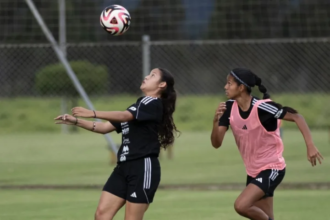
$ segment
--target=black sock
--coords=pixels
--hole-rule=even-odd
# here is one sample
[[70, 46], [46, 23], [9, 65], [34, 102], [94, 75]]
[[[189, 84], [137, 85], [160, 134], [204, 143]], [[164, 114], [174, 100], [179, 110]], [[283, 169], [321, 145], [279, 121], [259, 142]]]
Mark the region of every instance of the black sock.
[[269, 216], [269, 220], [273, 220], [270, 218]]

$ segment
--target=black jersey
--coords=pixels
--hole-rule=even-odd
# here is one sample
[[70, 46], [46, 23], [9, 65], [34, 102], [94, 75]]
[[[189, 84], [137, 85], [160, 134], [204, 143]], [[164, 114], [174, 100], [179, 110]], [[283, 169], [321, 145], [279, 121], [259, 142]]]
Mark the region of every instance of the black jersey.
[[110, 122], [115, 126], [117, 133], [122, 133], [122, 143], [117, 155], [117, 159], [118, 163], [148, 157], [158, 157], [160, 152], [160, 143], [158, 133], [158, 126], [162, 123], [163, 111], [162, 101], [158, 98], [151, 97], [145, 96], [138, 99], [135, 104], [133, 104], [126, 109], [131, 112], [134, 117], [133, 121], [118, 123]]
[[[287, 112], [284, 108], [280, 109], [278, 108], [270, 101], [271, 102], [266, 102], [259, 105], [258, 108], [258, 113], [259, 119], [264, 128], [268, 131], [274, 131], [277, 129], [278, 125], [277, 120], [283, 118]], [[219, 120], [219, 126], [227, 126], [227, 128], [230, 124], [230, 120], [229, 120], [232, 107], [234, 100], [228, 100], [226, 103], [226, 110], [222, 116]], [[248, 118], [253, 106], [258, 100], [257, 98], [253, 97], [251, 100], [251, 104], [249, 110], [244, 112], [239, 107], [239, 112], [241, 117], [244, 119]]]

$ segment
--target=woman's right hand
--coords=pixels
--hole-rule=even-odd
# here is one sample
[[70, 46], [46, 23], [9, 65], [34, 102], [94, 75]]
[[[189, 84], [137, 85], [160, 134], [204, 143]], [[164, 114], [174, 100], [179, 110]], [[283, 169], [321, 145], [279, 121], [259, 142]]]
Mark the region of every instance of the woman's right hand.
[[56, 121], [55, 124], [61, 124], [72, 125], [76, 125], [78, 121], [78, 119], [77, 118], [73, 116], [68, 114], [63, 114], [65, 115], [60, 115], [55, 118], [54, 120]]
[[226, 109], [226, 102], [221, 102], [217, 108], [215, 114], [214, 121], [218, 122], [220, 118], [221, 118], [224, 113]]

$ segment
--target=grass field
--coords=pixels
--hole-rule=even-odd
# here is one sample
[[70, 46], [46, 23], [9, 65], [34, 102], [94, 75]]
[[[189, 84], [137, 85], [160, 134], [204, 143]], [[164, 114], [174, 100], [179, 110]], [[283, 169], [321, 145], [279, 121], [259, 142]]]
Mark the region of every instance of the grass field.
[[[78, 133], [65, 135], [53, 133], [25, 134], [11, 134], [3, 135], [0, 139], [0, 187], [8, 186], [39, 185], [97, 185], [99, 189], [108, 177], [114, 166], [109, 164], [109, 153], [103, 136], [82, 131]], [[211, 147], [209, 139], [209, 132], [183, 132], [174, 146], [174, 159], [169, 160], [163, 154], [161, 158], [162, 172], [162, 186], [169, 184], [176, 184], [239, 183], [243, 187], [245, 180], [245, 174], [244, 167], [235, 145], [231, 132], [227, 134], [223, 145], [220, 149], [216, 150]], [[34, 190], [0, 189], [0, 220], [75, 220], [92, 219], [100, 194], [100, 190]], [[170, 220], [207, 220], [216, 219], [237, 220], [242, 219], [233, 211], [233, 203], [240, 191], [159, 190], [152, 205], [146, 215], [145, 219]], [[306, 152], [303, 139], [297, 130], [284, 130], [285, 155], [287, 163], [287, 174], [283, 183], [313, 183], [318, 182], [329, 183], [330, 153], [327, 131], [313, 131], [315, 143], [319, 148], [325, 159], [323, 165], [312, 168], [306, 160]], [[277, 220], [296, 220], [327, 219], [330, 214], [329, 208], [330, 192], [323, 190], [287, 190], [279, 189], [276, 193], [275, 210]], [[121, 136], [113, 133], [112, 137], [119, 143]], [[115, 219], [123, 219], [123, 209]]]
[[[52, 125], [52, 119], [56, 116], [60, 114], [61, 102], [60, 98], [33, 98], [29, 97], [18, 98], [0, 99], [1, 105], [7, 107], [0, 110], [0, 124], [4, 126], [0, 130], [0, 134], [46, 132], [59, 132], [61, 127]], [[221, 89], [219, 88], [220, 96], [178, 96], [176, 111], [174, 115], [175, 121], [179, 129], [185, 131], [208, 131], [210, 128], [210, 121], [212, 121], [214, 112], [219, 102], [226, 101], [225, 97], [221, 96]], [[330, 109], [327, 103], [330, 103], [330, 96], [327, 94], [281, 94], [271, 97], [277, 102], [285, 106], [289, 106], [295, 108], [303, 115], [310, 126], [314, 128], [323, 128], [330, 127], [330, 122], [328, 119], [330, 116]], [[123, 110], [136, 101], [136, 97], [122, 96], [102, 97], [91, 97], [94, 107], [99, 110]], [[284, 123], [284, 127], [289, 128], [295, 128], [294, 123]], [[84, 102], [80, 99], [78, 102], [80, 106], [86, 106]], [[68, 111], [73, 107], [72, 104], [68, 103]]]
[[[76, 134], [71, 135], [55, 134], [31, 134], [27, 135], [15, 134], [2, 136], [0, 140], [0, 185], [45, 184], [103, 184], [114, 167], [109, 164], [109, 154], [106, 148], [106, 142], [103, 136], [85, 131]], [[243, 164], [230, 130], [226, 135], [224, 145], [218, 150], [213, 149], [209, 140], [210, 132], [183, 132], [174, 146], [174, 160], [169, 160], [165, 157], [161, 157], [162, 173], [162, 184], [185, 184], [208, 183], [245, 183], [245, 172]], [[319, 131], [313, 132], [314, 141], [322, 153], [325, 159], [321, 166], [311, 167], [306, 158], [306, 148], [301, 134], [296, 130], [284, 130], [285, 155], [287, 166], [287, 173], [284, 182], [330, 182], [330, 163], [329, 158], [330, 152], [327, 132]], [[118, 143], [121, 136], [117, 134], [111, 135]]]
[[[18, 191], [14, 190], [0, 191], [1, 198], [0, 203], [0, 219], [7, 220], [88, 220], [93, 219], [93, 215], [99, 198], [100, 192], [95, 190], [79, 191], [45, 191], [41, 190], [33, 191]], [[229, 220], [241, 220], [245, 218], [240, 217], [234, 212], [233, 205], [235, 199], [239, 193], [238, 191], [208, 191], [204, 192], [198, 191], [158, 191], [154, 202], [150, 207], [145, 216], [144, 220], [216, 220], [220, 219]], [[277, 191], [274, 204], [275, 219], [282, 220], [300, 220], [323, 219], [329, 219], [330, 213], [329, 209], [330, 191]], [[124, 213], [123, 208], [114, 219], [118, 220], [123, 219]]]

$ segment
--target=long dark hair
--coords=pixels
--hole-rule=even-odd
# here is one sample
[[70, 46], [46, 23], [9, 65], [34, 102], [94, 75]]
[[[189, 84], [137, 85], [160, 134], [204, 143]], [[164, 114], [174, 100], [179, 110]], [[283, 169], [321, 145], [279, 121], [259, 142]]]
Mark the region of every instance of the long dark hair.
[[[243, 84], [246, 88], [247, 93], [251, 95], [252, 90], [251, 88], [255, 86], [258, 86], [259, 91], [264, 94], [263, 95], [263, 99], [269, 99], [270, 97], [269, 93], [267, 93], [267, 91], [266, 87], [262, 84], [262, 80], [255, 74], [250, 70], [249, 69], [241, 68], [236, 68], [231, 71], [231, 75], [234, 77], [235, 82], [239, 85]], [[283, 107], [281, 104], [274, 102], [270, 102], [279, 109], [285, 109], [286, 111], [297, 115], [298, 111], [290, 107], [286, 106]]]
[[163, 106], [163, 118], [162, 123], [159, 127], [159, 137], [161, 145], [161, 147], [165, 148], [173, 144], [174, 142], [175, 137], [175, 133], [179, 132], [177, 129], [173, 119], [173, 114], [175, 111], [177, 94], [174, 88], [174, 83], [175, 85], [174, 79], [171, 73], [166, 69], [162, 68], [157, 68], [160, 70], [161, 74], [161, 82], [166, 82], [166, 86], [164, 90], [163, 90], [161, 94], [161, 98]]

